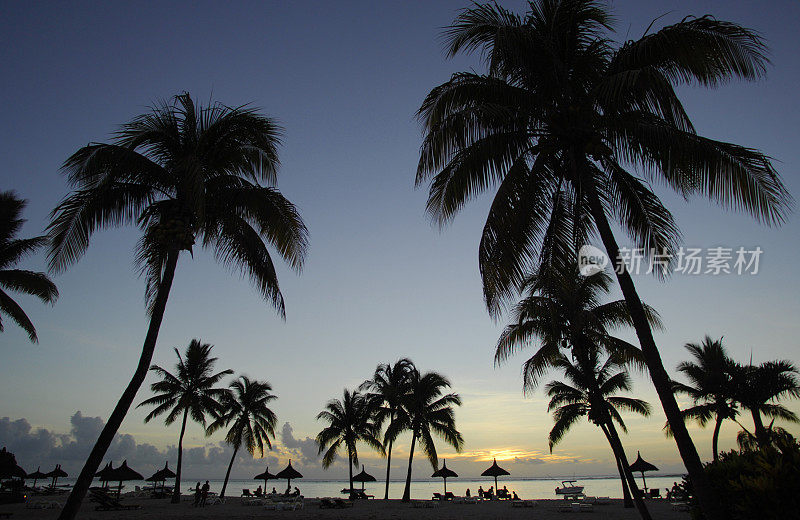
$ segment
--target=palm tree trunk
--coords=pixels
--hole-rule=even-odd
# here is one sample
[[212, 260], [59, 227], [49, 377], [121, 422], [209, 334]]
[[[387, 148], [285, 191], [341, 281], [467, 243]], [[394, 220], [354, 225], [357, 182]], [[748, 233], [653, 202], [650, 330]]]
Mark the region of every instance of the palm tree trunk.
[[623, 446], [614, 426], [610, 419], [606, 425], [608, 430], [609, 438], [612, 448], [622, 468], [632, 494], [635, 505], [640, 514], [642, 520], [652, 520], [649, 512], [644, 502], [643, 497], [639, 490], [630, 468]]
[[412, 465], [415, 446], [416, 439], [417, 435], [416, 432], [413, 432], [411, 445], [410, 450], [409, 459], [406, 482], [404, 492], [402, 499], [403, 502], [410, 502], [410, 490], [412, 471]]
[[236, 446], [235, 448], [227, 469], [224, 481], [220, 494], [220, 498], [224, 498], [227, 485], [233, 464], [237, 453], [240, 446]]
[[388, 446], [387, 463], [386, 479], [385, 490], [385, 495], [383, 499], [388, 500], [390, 477], [391, 457], [393, 442], [391, 439]]
[[721, 415], [717, 415], [715, 426], [712, 438], [713, 461], [717, 462], [719, 457], [718, 440], [722, 422], [723, 419]]
[[164, 271], [154, 303], [149, 326], [137, 367], [130, 381], [101, 432], [80, 473], [64, 506], [59, 515], [59, 520], [73, 520], [76, 516], [98, 468], [134, 399], [137, 392], [145, 378], [151, 363], [160, 327], [162, 322], [178, 259], [179, 251], [173, 251], [168, 253]]
[[766, 442], [766, 431], [758, 408], [752, 408], [751, 411], [754, 423], [754, 432], [758, 446], [763, 447]]
[[348, 457], [349, 477], [349, 481], [350, 499], [353, 495], [353, 464], [352, 447], [348, 445]]
[[625, 508], [633, 508], [634, 504], [631, 495], [627, 482], [627, 478], [619, 458], [617, 455], [616, 450], [614, 450], [614, 445], [609, 433], [605, 426], [601, 423], [600, 427], [606, 437], [613, 452], [620, 477]]
[[182, 458], [182, 443], [184, 436], [187, 422], [188, 408], [185, 408], [182, 420], [182, 425], [179, 438], [177, 466], [176, 470], [175, 485], [171, 501], [172, 504], [180, 503], [181, 491], [180, 493], [181, 480]]
[[[623, 262], [618, 266], [614, 266], [617, 279], [626, 301], [640, 344], [645, 361], [685, 466], [690, 477], [702, 511], [709, 520], [724, 520], [717, 497], [706, 476], [699, 456], [683, 420], [672, 390], [671, 380], [664, 367], [650, 328], [643, 305], [638, 295], [632, 279]], [[591, 212], [609, 258], [614, 262], [619, 258], [619, 249], [596, 190], [592, 185], [588, 195]]]

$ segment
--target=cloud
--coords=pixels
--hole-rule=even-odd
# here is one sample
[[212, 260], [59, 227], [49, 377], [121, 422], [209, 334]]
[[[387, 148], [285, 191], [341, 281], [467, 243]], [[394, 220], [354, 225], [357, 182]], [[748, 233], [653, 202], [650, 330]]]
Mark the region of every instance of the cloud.
[[293, 429], [289, 422], [285, 422], [281, 431], [281, 437], [284, 447], [289, 451], [298, 456], [299, 460], [308, 464], [317, 464], [319, 460], [318, 450], [318, 446], [315, 440], [310, 437], [306, 437], [303, 439], [296, 439], [293, 433]]
[[513, 459], [515, 463], [524, 464], [532, 464], [537, 465], [546, 463], [547, 461], [541, 458], [535, 457], [516, 457]]

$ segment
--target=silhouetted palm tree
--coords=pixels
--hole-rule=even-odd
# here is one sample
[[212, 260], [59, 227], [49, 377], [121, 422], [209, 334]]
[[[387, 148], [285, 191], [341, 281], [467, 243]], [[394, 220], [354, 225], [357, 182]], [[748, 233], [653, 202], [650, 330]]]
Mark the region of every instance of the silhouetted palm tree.
[[[641, 502], [641, 497], [627, 460], [624, 449], [613, 422], [617, 422], [623, 433], [628, 431], [618, 410], [622, 409], [645, 416], [650, 416], [650, 405], [642, 400], [612, 394], [621, 391], [630, 392], [632, 387], [631, 379], [625, 368], [625, 363], [610, 356], [603, 363], [597, 348], [576, 352], [572, 360], [563, 354], [559, 354], [553, 362], [553, 367], [564, 374], [571, 384], [555, 381], [548, 383], [545, 388], [547, 395], [551, 398], [547, 411], [553, 411], [555, 423], [548, 436], [550, 451], [561, 440], [570, 428], [584, 416], [603, 431], [613, 451], [617, 462], [624, 494], [627, 496], [629, 486], [637, 503]], [[639, 508], [643, 518], [649, 519], [650, 515], [642, 502]]]
[[381, 427], [388, 420], [388, 425], [386, 433], [392, 432], [392, 437], [384, 435], [383, 445], [387, 447], [387, 467], [384, 499], [388, 499], [392, 450], [393, 444], [400, 432], [391, 428], [395, 418], [400, 414], [406, 413], [402, 405], [405, 395], [409, 389], [409, 376], [415, 368], [411, 360], [404, 358], [397, 361], [394, 365], [380, 364], [376, 369], [372, 379], [365, 381], [359, 389], [369, 391], [367, 395], [377, 426]]
[[[674, 391], [691, 397], [695, 405], [681, 411], [683, 418], [696, 420], [703, 428], [710, 420], [714, 420], [715, 424], [712, 440], [713, 459], [717, 462], [719, 453], [718, 442], [721, 425], [725, 419], [735, 420], [738, 414], [738, 410], [734, 398], [735, 391], [732, 372], [735, 363], [729, 358], [722, 342], [722, 338], [714, 340], [707, 335], [701, 344], [687, 343], [685, 347], [693, 357], [695, 361], [686, 361], [679, 364], [677, 370], [689, 379], [689, 384], [674, 382]], [[672, 435], [668, 423], [664, 428], [667, 434]]]
[[438, 468], [438, 458], [433, 435], [435, 435], [460, 452], [464, 442], [461, 433], [456, 429], [454, 407], [462, 404], [458, 394], [452, 393], [443, 394], [452, 385], [446, 377], [436, 372], [429, 372], [422, 374], [415, 368], [411, 371], [409, 391], [405, 395], [402, 406], [406, 412], [403, 417], [396, 417], [387, 434], [388, 438], [396, 438], [400, 431], [410, 430], [412, 435], [405, 487], [402, 500], [406, 502], [410, 500], [411, 477], [414, 452], [418, 439], [423, 453], [427, 456], [434, 470]]
[[196, 105], [187, 92], [174, 98], [173, 104], [163, 103], [121, 127], [113, 144], [91, 144], [80, 149], [66, 161], [63, 168], [74, 191], [53, 211], [49, 229], [51, 238], [50, 269], [59, 272], [78, 260], [88, 247], [91, 234], [100, 229], [136, 223], [143, 233], [137, 247], [137, 258], [147, 282], [146, 292], [150, 322], [137, 369], [102, 431], [83, 468], [60, 516], [60, 520], [73, 519], [100, 463], [146, 375], [153, 353], [179, 256], [184, 250], [192, 253], [195, 242], [213, 251], [217, 260], [230, 269], [245, 271], [264, 297], [284, 316], [284, 305], [274, 265], [266, 244], [270, 244], [294, 270], [301, 270], [307, 246], [307, 230], [294, 206], [272, 186], [260, 186], [260, 181], [275, 185], [279, 163], [277, 155], [281, 129], [275, 122], [246, 107], [232, 108], [216, 103], [206, 107]]
[[[524, 298], [512, 308], [512, 323], [505, 328], [498, 341], [495, 356], [496, 364], [504, 362], [517, 351], [532, 346], [537, 350], [523, 365], [524, 392], [529, 393], [535, 390], [544, 374], [550, 369], [560, 366], [565, 348], [577, 356], [601, 350], [612, 356], [616, 362], [643, 368], [644, 362], [641, 350], [611, 333], [614, 329], [633, 326], [625, 300], [603, 302], [609, 293], [612, 282], [608, 274], [602, 271], [588, 277], [580, 275], [573, 246], [567, 238], [549, 246], [553, 256], [525, 280], [522, 289]], [[633, 501], [628, 489], [624, 464], [617, 458], [625, 506], [633, 508]], [[645, 311], [651, 326], [662, 328], [658, 313], [645, 304]], [[644, 502], [638, 499], [636, 503], [643, 515], [648, 515]]]
[[57, 287], [44, 273], [14, 268], [18, 263], [28, 255], [47, 245], [47, 238], [43, 236], [26, 239], [15, 238], [25, 221], [21, 216], [27, 202], [16, 197], [14, 192], [0, 192], [0, 333], [5, 329], [1, 316], [6, 315], [27, 333], [31, 342], [36, 343], [38, 339], [34, 325], [18, 303], [6, 291], [18, 292], [34, 296], [46, 303], [53, 304], [58, 297]]
[[151, 391], [157, 394], [137, 405], [155, 407], [145, 418], [145, 422], [166, 413], [165, 424], [169, 427], [178, 417], [182, 417], [178, 448], [178, 457], [172, 503], [179, 503], [182, 465], [182, 454], [183, 440], [188, 417], [206, 427], [206, 415], [216, 418], [222, 410], [220, 399], [227, 393], [226, 389], [215, 387], [223, 377], [234, 372], [229, 369], [215, 373], [213, 368], [218, 358], [211, 357], [212, 345], [202, 343], [194, 338], [187, 347], [183, 358], [177, 348], [173, 349], [178, 358], [174, 374], [157, 365], [152, 365], [149, 369], [162, 379], [151, 384]]
[[326, 469], [332, 465], [335, 460], [340, 449], [346, 448], [349, 474], [349, 490], [353, 491], [353, 467], [359, 464], [358, 459], [357, 442], [363, 442], [382, 453], [384, 449], [379, 437], [380, 429], [372, 413], [372, 408], [367, 397], [357, 391], [350, 391], [345, 388], [342, 400], [334, 399], [327, 403], [325, 409], [317, 415], [317, 420], [323, 420], [329, 424], [317, 434], [316, 441], [319, 447], [319, 454], [323, 453], [322, 466]]
[[207, 432], [209, 435], [221, 428], [229, 426], [225, 439], [227, 443], [233, 447], [233, 452], [219, 497], [224, 497], [230, 473], [238, 451], [243, 445], [250, 455], [255, 455], [257, 450], [263, 458], [264, 448], [272, 449], [270, 438], [274, 438], [275, 434], [274, 430], [277, 419], [276, 415], [269, 407], [269, 403], [278, 397], [271, 393], [272, 388], [269, 383], [256, 380], [252, 380], [245, 376], [241, 376], [229, 384], [230, 391], [225, 393], [221, 398], [222, 412], [216, 420], [208, 426]]
[[800, 419], [797, 415], [786, 407], [777, 402], [782, 399], [800, 397], [800, 380], [798, 376], [800, 372], [790, 361], [783, 360], [765, 362], [759, 365], [737, 365], [734, 369], [734, 381], [736, 389], [736, 395], [735, 400], [745, 409], [751, 413], [754, 423], [754, 431], [752, 435], [759, 446], [768, 445], [771, 441], [772, 424], [768, 427], [764, 426], [762, 416], [798, 423]]
[[[762, 78], [768, 62], [762, 37], [744, 27], [709, 17], [689, 17], [635, 40], [616, 45], [610, 39], [612, 19], [607, 6], [593, 0], [539, 0], [529, 2], [529, 11], [522, 16], [493, 3], [477, 4], [462, 11], [444, 34], [448, 56], [480, 51], [488, 70], [486, 74], [458, 73], [429, 93], [418, 112], [425, 131], [417, 174], [417, 185], [430, 181], [427, 211], [441, 226], [448, 222], [465, 204], [485, 190], [497, 187], [480, 243], [479, 260], [486, 303], [491, 313], [497, 315], [528, 273], [553, 220], [568, 220], [579, 244], [598, 232], [609, 257], [617, 263], [621, 256], [611, 223], [615, 221], [652, 260], [651, 250], [662, 256], [654, 272], [666, 275], [680, 236], [675, 220], [650, 187], [650, 179], [666, 184], [683, 196], [703, 195], [725, 206], [750, 213], [766, 225], [782, 224], [792, 201], [768, 158], [756, 150], [698, 136], [673, 87], [693, 83], [712, 88], [735, 77], [747, 80]], [[720, 518], [716, 500], [704, 474], [702, 464], [684, 424], [639, 297], [629, 272], [621, 261], [615, 272], [630, 311], [647, 365], [704, 512], [711, 518]]]

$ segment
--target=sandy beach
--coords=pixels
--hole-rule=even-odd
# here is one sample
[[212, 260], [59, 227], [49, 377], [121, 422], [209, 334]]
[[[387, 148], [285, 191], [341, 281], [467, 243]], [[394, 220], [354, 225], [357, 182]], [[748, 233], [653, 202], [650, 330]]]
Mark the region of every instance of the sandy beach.
[[[421, 508], [396, 500], [368, 500], [356, 502], [352, 508], [342, 509], [321, 509], [319, 499], [312, 498], [305, 499], [303, 509], [292, 511], [277, 511], [258, 506], [244, 506], [241, 498], [228, 498], [225, 503], [196, 509], [189, 502], [173, 505], [167, 500], [137, 499], [124, 499], [124, 504], [140, 504], [142, 509], [126, 511], [95, 511], [96, 503], [85, 501], [79, 515], [81, 520], [101, 520], [180, 519], [194, 518], [230, 520], [264, 518], [285, 518], [306, 519], [316, 518], [335, 519], [394, 519], [398, 520], [417, 519], [453, 520], [458, 519], [499, 519], [506, 520], [535, 518], [539, 520], [578, 518], [585, 519], [634, 520], [640, 518], [635, 509], [624, 509], [621, 500], [612, 500], [609, 505], [594, 506], [592, 512], [559, 512], [558, 506], [564, 504], [564, 500], [537, 500], [535, 507], [523, 508], [512, 507], [511, 502], [484, 502], [476, 504], [450, 503], [436, 503], [430, 508]], [[0, 513], [5, 512], [13, 513], [12, 519], [56, 519], [59, 509], [29, 509], [25, 503], [0, 506]], [[671, 504], [664, 500], [647, 501], [654, 520], [688, 520], [689, 513], [672, 510]], [[34, 498], [31, 503], [41, 502], [40, 498]]]

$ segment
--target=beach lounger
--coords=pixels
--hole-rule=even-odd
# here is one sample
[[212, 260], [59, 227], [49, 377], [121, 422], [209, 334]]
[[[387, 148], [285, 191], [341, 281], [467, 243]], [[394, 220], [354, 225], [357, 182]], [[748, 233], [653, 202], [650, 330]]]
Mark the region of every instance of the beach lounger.
[[441, 501], [445, 499], [444, 498], [440, 493], [435, 493], [437, 492], [433, 493], [432, 500], [437, 500]]
[[446, 492], [444, 495], [444, 499], [447, 500], [453, 500], [456, 498], [455, 495], [451, 492]]
[[653, 499], [657, 498], [661, 498], [660, 492], [660, 488], [651, 488], [649, 491], [649, 498]]
[[253, 495], [251, 494], [249, 489], [242, 489], [241, 497], [252, 497]]
[[133, 504], [129, 505], [123, 504], [115, 498], [109, 495], [104, 491], [97, 489], [90, 489], [91, 498], [100, 505], [94, 509], [100, 511], [113, 511], [126, 510], [141, 509], [140, 505]]

